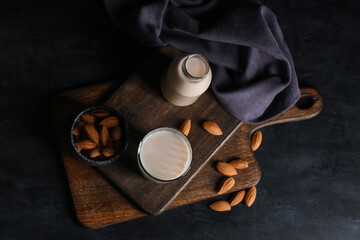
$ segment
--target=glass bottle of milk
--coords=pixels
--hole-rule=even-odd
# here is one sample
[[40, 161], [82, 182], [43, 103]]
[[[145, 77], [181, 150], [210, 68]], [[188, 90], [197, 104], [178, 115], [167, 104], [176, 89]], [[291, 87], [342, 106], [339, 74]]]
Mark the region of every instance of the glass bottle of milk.
[[179, 106], [185, 106], [189, 105], [193, 103], [204, 93], [211, 83], [212, 75], [211, 69], [207, 60], [205, 57], [199, 54], [191, 54], [184, 57], [178, 57], [173, 60], [170, 65], [167, 72], [164, 75], [161, 82], [161, 89], [164, 96], [168, 101], [174, 105]]

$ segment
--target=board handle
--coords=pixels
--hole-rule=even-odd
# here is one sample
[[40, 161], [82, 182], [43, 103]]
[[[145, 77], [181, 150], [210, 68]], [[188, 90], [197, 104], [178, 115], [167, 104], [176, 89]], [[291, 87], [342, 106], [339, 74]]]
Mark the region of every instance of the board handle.
[[323, 107], [323, 98], [319, 92], [319, 91], [313, 88], [309, 87], [300, 87], [301, 96], [297, 103], [290, 108], [286, 111], [278, 116], [263, 123], [257, 124], [249, 124], [245, 123], [241, 124], [242, 131], [249, 132], [249, 138], [251, 137], [252, 133], [261, 128], [272, 125], [277, 124], [289, 122], [300, 121], [310, 119], [314, 117], [320, 113]]

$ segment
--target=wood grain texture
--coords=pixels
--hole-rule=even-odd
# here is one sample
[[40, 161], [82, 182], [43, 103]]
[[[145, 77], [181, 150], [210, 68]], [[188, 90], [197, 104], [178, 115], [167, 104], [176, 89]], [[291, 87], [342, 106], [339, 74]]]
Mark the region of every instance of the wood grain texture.
[[[78, 112], [89, 105], [100, 104], [104, 102], [111, 94], [115, 89], [119, 88], [120, 82], [111, 82], [68, 91], [59, 94], [54, 98], [53, 105], [53, 115], [61, 153], [67, 175], [76, 213], [81, 224], [87, 227], [94, 229], [126, 221], [147, 215], [130, 203], [125, 197], [103, 178], [99, 172], [95, 169], [78, 160], [73, 153], [69, 143], [68, 134], [71, 122]], [[316, 116], [322, 109], [323, 101], [320, 94], [315, 89], [309, 88], [302, 88], [303, 97], [310, 95], [315, 99], [314, 105], [306, 109], [300, 109], [294, 105], [287, 111], [275, 118], [262, 124], [256, 125], [250, 125], [245, 123], [241, 123], [238, 129], [218, 151], [202, 169], [199, 173], [175, 199], [168, 208], [174, 208], [217, 196], [217, 185], [222, 177], [214, 168], [214, 162], [221, 160], [231, 160], [235, 158], [243, 158], [249, 161], [249, 168], [243, 170], [239, 170], [239, 174], [235, 177], [236, 183], [231, 192], [245, 189], [257, 184], [261, 176], [259, 164], [250, 148], [249, 139], [252, 133], [259, 128], [280, 123], [304, 120]]]
[[[99, 168], [103, 175], [130, 198], [138, 206], [145, 211], [151, 214], [161, 214], [175, 198], [193, 178], [234, 131], [239, 127], [240, 121], [236, 119], [224, 110], [218, 102], [210, 89], [203, 94], [194, 104], [184, 107], [175, 106], [166, 101], [162, 95], [160, 89], [160, 80], [167, 67], [172, 59], [161, 53], [152, 58], [142, 68], [134, 74], [118, 89], [112, 95], [104, 104], [117, 110], [123, 117], [128, 124], [130, 129], [130, 141], [127, 149], [120, 159], [113, 164]], [[190, 133], [188, 137], [193, 149], [193, 157], [190, 169], [186, 175], [175, 181], [169, 183], [163, 184], [156, 183], [148, 180], [141, 175], [137, 165], [137, 151], [138, 145], [141, 140], [147, 133], [156, 128], [164, 126], [169, 127], [179, 128], [182, 123], [186, 119], [191, 119], [193, 123]], [[205, 120], [215, 121], [222, 129], [224, 135], [216, 136], [210, 134], [203, 129], [202, 124]]]

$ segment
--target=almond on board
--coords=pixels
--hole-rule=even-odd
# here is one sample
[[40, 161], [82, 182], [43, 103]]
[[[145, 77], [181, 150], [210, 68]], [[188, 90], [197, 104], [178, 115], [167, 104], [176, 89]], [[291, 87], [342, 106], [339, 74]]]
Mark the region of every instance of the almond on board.
[[204, 121], [202, 125], [205, 130], [210, 133], [210, 134], [220, 136], [218, 135], [223, 135], [223, 133], [220, 127], [215, 122], [209, 121]]
[[262, 132], [258, 130], [259, 131], [256, 131], [252, 134], [251, 139], [251, 147], [253, 151], [255, 151], [260, 147], [262, 140]]
[[226, 178], [222, 180], [220, 184], [220, 188], [218, 192], [218, 194], [222, 194], [230, 190], [235, 184], [235, 179], [232, 177], [228, 177], [230, 178]]
[[233, 160], [230, 162], [228, 163], [236, 169], [243, 169], [248, 168], [248, 162], [246, 160], [240, 159], [235, 159], [237, 160]]
[[180, 127], [179, 130], [183, 132], [184, 134], [184, 135], [188, 136], [189, 133], [191, 128], [191, 119], [187, 119], [187, 121], [186, 119]]
[[217, 170], [221, 173], [227, 176], [232, 176], [237, 175], [237, 172], [235, 168], [231, 165], [225, 162], [218, 162], [216, 166]]

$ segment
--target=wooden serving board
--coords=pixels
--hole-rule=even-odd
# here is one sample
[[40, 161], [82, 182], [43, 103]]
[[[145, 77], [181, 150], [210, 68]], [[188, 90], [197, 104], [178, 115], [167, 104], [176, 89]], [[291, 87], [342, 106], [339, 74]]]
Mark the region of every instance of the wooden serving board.
[[[95, 168], [89, 166], [77, 159], [68, 143], [68, 134], [71, 122], [78, 112], [89, 105], [102, 104], [120, 86], [121, 82], [110, 82], [68, 91], [61, 93], [54, 97], [53, 102], [53, 117], [61, 153], [68, 179], [70, 188], [74, 203], [75, 211], [80, 223], [87, 227], [94, 229], [145, 216], [146, 214], [133, 205], [118, 191], [106, 180], [102, 176]], [[231, 192], [245, 189], [257, 184], [261, 176], [260, 169], [258, 162], [255, 158], [249, 144], [249, 139], [253, 131], [262, 127], [274, 124], [308, 119], [314, 117], [321, 111], [323, 103], [321, 95], [315, 90], [311, 88], [301, 88], [304, 97], [311, 96], [316, 99], [315, 104], [305, 109], [300, 109], [294, 106], [284, 113], [269, 121], [258, 125], [250, 125], [242, 122], [239, 127], [229, 139], [223, 145], [185, 189], [178, 195], [168, 208], [174, 208], [217, 196], [217, 191], [216, 187], [219, 181], [222, 177], [214, 168], [214, 162], [221, 160], [229, 160], [240, 157], [249, 160], [249, 168], [239, 171], [239, 175], [235, 176], [236, 183]]]
[[[112, 94], [105, 104], [117, 110], [123, 117], [128, 124], [130, 129], [130, 141], [127, 149], [117, 162], [107, 166], [99, 167], [99, 169], [110, 181], [136, 203], [135, 204], [148, 213], [153, 214], [158, 214], [165, 210], [166, 208], [184, 188], [235, 130], [239, 127], [240, 121], [235, 118], [225, 111], [218, 102], [210, 89], [203, 94], [195, 103], [189, 106], [183, 107], [174, 106], [165, 100], [161, 93], [160, 86], [160, 80], [163, 74], [166, 70], [172, 58], [160, 52], [145, 63], [142, 68], [128, 78], [126, 82]], [[163, 184], [156, 183], [143, 177], [137, 165], [137, 152], [139, 143], [144, 136], [153, 129], [164, 126], [178, 128], [186, 119], [191, 119], [192, 123], [191, 131], [188, 137], [193, 149], [193, 157], [190, 170], [184, 176], [177, 180], [169, 183]], [[202, 123], [206, 120], [215, 121], [222, 129], [224, 135], [218, 136], [211, 135], [202, 128]]]

